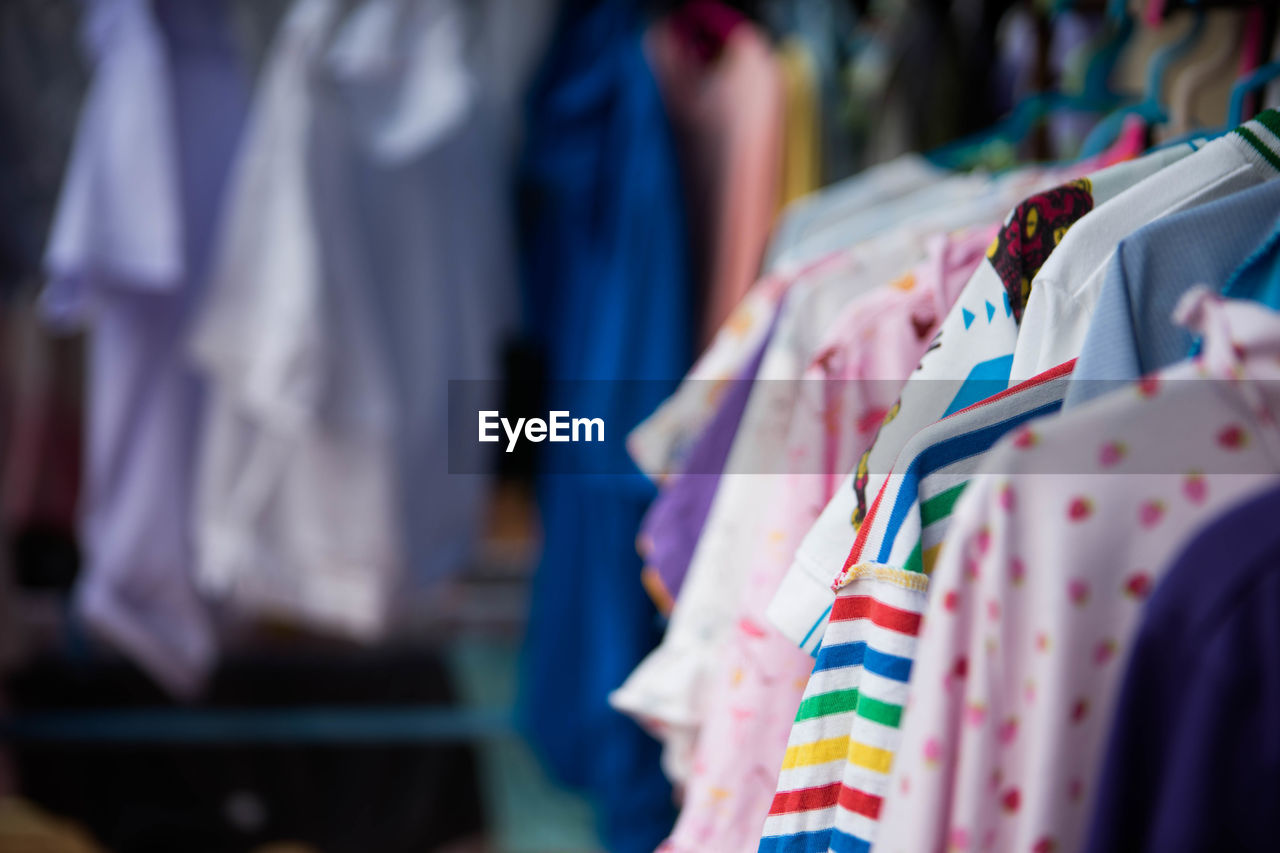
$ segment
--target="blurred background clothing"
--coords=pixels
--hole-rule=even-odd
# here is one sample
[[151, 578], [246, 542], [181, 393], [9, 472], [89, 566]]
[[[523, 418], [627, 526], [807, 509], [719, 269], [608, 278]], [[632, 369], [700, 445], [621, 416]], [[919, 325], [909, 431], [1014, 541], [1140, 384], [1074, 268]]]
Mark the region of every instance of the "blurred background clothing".
[[[629, 429], [671, 389], [691, 359], [693, 316], [690, 255], [676, 153], [657, 84], [643, 50], [638, 3], [563, 3], [557, 32], [531, 92], [519, 187], [523, 266], [531, 336], [541, 345], [552, 390], [549, 408], [603, 414], [610, 429]], [[631, 544], [653, 488], [638, 471], [627, 475], [621, 459], [608, 470], [580, 476], [551, 473], [542, 479], [539, 498], [544, 547], [534, 582], [524, 654], [524, 712], [532, 742], [560, 778], [591, 793], [600, 802], [603, 840], [609, 850], [642, 851], [656, 848], [673, 820], [671, 791], [657, 764], [657, 743], [607, 705], [607, 694], [659, 639], [657, 614], [637, 579], [641, 565]], [[555, 380], [596, 380], [558, 387]]]

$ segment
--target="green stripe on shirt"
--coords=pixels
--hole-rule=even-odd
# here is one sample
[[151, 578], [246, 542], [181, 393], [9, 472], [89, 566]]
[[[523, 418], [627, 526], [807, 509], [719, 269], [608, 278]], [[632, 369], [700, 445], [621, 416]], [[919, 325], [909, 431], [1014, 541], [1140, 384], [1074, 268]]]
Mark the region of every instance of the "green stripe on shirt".
[[859, 690], [855, 688], [824, 693], [807, 698], [800, 704], [796, 717], [796, 722], [855, 711], [860, 717], [891, 727], [898, 727], [902, 716], [902, 706], [858, 694]]
[[1255, 120], [1264, 126], [1278, 137], [1280, 137], [1280, 113], [1273, 109], [1268, 109], [1256, 116]]
[[924, 501], [920, 506], [921, 520], [921, 526], [926, 527], [935, 522], [950, 515], [956, 503], [968, 484], [964, 481]]
[[859, 698], [857, 689], [848, 689], [819, 694], [808, 698], [802, 701], [796, 714], [796, 722], [855, 710], [858, 704]]
[[1246, 126], [1240, 126], [1233, 131], [1241, 136], [1253, 147], [1276, 169], [1280, 171], [1280, 157], [1261, 141], [1253, 131]]
[[863, 695], [858, 698], [857, 711], [858, 716], [894, 728], [899, 726], [903, 710], [902, 706], [885, 702]]
[[904, 571], [920, 573], [924, 572], [921, 551], [921, 542], [917, 540], [914, 547], [908, 556], [903, 567]]

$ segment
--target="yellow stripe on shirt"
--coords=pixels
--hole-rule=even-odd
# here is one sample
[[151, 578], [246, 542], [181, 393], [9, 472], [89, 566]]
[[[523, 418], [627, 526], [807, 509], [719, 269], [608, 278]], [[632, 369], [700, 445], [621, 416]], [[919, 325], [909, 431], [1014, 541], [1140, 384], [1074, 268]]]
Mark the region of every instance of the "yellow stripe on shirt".
[[893, 751], [873, 747], [856, 741], [850, 741], [848, 745], [848, 762], [860, 767], [883, 774], [888, 774], [891, 768], [893, 757]]
[[810, 766], [829, 762], [844, 759], [847, 753], [849, 736], [841, 736], [789, 747], [785, 753], [782, 770]]

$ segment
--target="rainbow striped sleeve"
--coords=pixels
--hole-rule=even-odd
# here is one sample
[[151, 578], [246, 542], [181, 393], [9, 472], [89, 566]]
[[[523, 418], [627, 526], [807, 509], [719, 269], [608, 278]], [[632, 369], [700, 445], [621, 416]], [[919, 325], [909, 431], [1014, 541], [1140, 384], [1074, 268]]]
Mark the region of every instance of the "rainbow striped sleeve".
[[[855, 830], [842, 840], [837, 829], [837, 814], [847, 814], [868, 822], [875, 822], [892, 760], [892, 745], [883, 733], [898, 729], [928, 581], [923, 574], [880, 567], [868, 571], [842, 590], [831, 610], [827, 631], [794, 723], [780, 774], [777, 793], [764, 826], [760, 853], [865, 849], [872, 834]], [[858, 721], [866, 724], [863, 732], [854, 731]]]
[[987, 450], [1018, 425], [1061, 408], [1072, 361], [953, 415], [920, 433], [904, 451], [867, 518], [854, 551], [836, 582], [837, 593], [820, 650], [792, 729], [774, 800], [763, 830], [760, 853], [840, 853], [870, 850], [899, 737], [899, 727], [927, 593], [928, 577], [956, 503]]

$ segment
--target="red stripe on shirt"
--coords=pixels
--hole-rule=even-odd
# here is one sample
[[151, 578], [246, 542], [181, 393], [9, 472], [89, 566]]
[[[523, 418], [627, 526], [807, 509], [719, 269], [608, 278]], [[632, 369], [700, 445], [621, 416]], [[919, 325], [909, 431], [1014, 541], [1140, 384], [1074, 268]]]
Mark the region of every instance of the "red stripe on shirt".
[[882, 798], [856, 789], [842, 786], [838, 798], [839, 805], [846, 810], [862, 815], [873, 820], [877, 819], [881, 808]]
[[861, 555], [867, 537], [872, 527], [874, 519], [889, 482], [887, 477], [882, 483], [872, 504], [857, 531], [854, 543], [844, 565], [844, 571], [848, 569], [861, 559]]
[[882, 627], [909, 635], [917, 635], [922, 614], [903, 610], [888, 605], [869, 596], [845, 596], [836, 598], [829, 618], [829, 622], [848, 621], [865, 618]]
[[950, 417], [988, 405], [1028, 389], [1071, 374], [1077, 359], [1073, 358], [994, 395], [955, 412], [946, 417]]
[[841, 783], [837, 782], [828, 785], [782, 792], [776, 794], [769, 812], [770, 815], [775, 815], [826, 808], [836, 804], [840, 793]]

